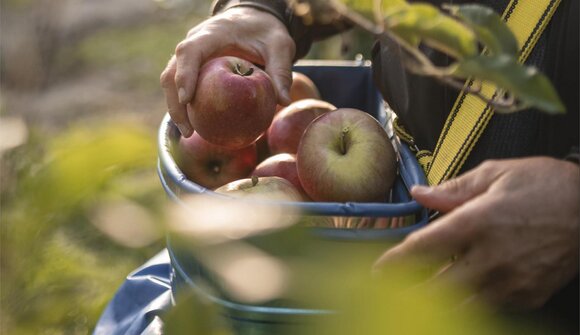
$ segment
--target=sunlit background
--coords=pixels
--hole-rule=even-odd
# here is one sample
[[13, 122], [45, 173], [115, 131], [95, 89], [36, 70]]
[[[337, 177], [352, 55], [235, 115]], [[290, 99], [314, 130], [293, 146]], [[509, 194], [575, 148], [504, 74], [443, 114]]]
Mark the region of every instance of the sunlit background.
[[[210, 0], [2, 0], [0, 13], [1, 31], [0, 157], [1, 275], [0, 334], [89, 334], [100, 314], [128, 273], [164, 248], [163, 207], [167, 200], [156, 174], [156, 131], [165, 112], [165, 103], [159, 85], [159, 76], [176, 45], [191, 27], [208, 15]], [[349, 33], [316, 47], [309, 58], [353, 58], [356, 53], [364, 51], [349, 42]]]

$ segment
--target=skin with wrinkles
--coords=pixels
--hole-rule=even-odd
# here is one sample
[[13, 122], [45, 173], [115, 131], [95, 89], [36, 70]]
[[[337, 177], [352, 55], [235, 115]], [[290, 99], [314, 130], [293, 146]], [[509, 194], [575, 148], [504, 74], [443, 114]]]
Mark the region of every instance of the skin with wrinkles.
[[434, 264], [446, 262], [453, 257], [457, 258], [451, 265], [447, 265], [434, 275], [432, 284], [443, 281], [457, 282], [470, 286], [476, 291], [477, 299], [518, 308], [532, 308], [541, 306], [553, 293], [571, 280], [578, 271], [579, 258], [580, 172], [577, 164], [545, 157], [537, 157], [511, 160], [488, 161], [464, 175], [432, 188], [417, 187], [412, 190], [412, 194], [417, 201], [428, 207], [447, 213], [424, 229], [412, 234], [402, 243], [387, 252], [377, 261], [376, 268], [387, 271], [389, 266], [406, 259], [429, 258]]
[[160, 76], [160, 80], [165, 96], [169, 114], [174, 122], [180, 130], [183, 136], [188, 137], [193, 134], [193, 128], [187, 114], [186, 105], [191, 102], [197, 85], [200, 66], [210, 59], [220, 56], [236, 56], [257, 64], [263, 65], [266, 72], [272, 79], [277, 97], [278, 103], [285, 106], [290, 103], [289, 90], [292, 81], [291, 68], [296, 46], [283, 24], [270, 14], [249, 8], [232, 8], [203, 22], [190, 30], [186, 38], [177, 45], [175, 53]]

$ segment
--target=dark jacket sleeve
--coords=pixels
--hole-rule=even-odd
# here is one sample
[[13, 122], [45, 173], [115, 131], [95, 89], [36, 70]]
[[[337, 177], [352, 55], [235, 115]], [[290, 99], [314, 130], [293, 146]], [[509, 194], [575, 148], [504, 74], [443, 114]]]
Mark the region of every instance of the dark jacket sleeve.
[[249, 7], [264, 11], [273, 15], [283, 22], [296, 45], [296, 53], [294, 59], [297, 60], [304, 57], [308, 52], [313, 42], [320, 40], [350, 28], [352, 26], [345, 21], [338, 19], [330, 23], [320, 24], [305, 24], [301, 17], [295, 15], [285, 0], [216, 0], [213, 5], [211, 14], [214, 15], [220, 12], [233, 7]]

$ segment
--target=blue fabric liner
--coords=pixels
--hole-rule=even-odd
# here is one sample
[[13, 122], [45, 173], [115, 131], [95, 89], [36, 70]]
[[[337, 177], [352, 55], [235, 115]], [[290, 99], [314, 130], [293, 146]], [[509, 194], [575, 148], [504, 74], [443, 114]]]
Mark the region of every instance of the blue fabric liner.
[[170, 279], [171, 267], [168, 252], [164, 249], [146, 263], [128, 275], [125, 281], [118, 290], [101, 316], [94, 330], [93, 335], [146, 335], [163, 334], [161, 315], [173, 306]]

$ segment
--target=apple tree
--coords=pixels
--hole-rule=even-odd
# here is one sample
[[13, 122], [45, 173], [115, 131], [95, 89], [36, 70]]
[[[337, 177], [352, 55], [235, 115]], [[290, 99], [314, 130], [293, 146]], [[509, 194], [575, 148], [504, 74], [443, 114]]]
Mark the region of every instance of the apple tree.
[[[533, 107], [547, 113], [564, 113], [565, 108], [556, 91], [547, 77], [534, 68], [518, 62], [519, 52], [518, 43], [513, 33], [502, 18], [490, 8], [479, 4], [445, 5], [441, 8], [425, 3], [410, 4], [404, 0], [287, 0], [297, 16], [301, 16], [306, 24], [319, 23], [328, 23], [340, 18], [383, 40], [398, 44], [403, 52], [405, 65], [409, 71], [436, 78], [446, 84], [473, 94], [487, 102], [498, 112], [511, 112]], [[418, 47], [421, 43], [449, 55], [453, 61], [450, 65], [444, 66], [434, 65]], [[481, 90], [483, 83], [491, 83], [499, 89], [492, 97]], [[471, 85], [464, 84], [469, 78]]]

